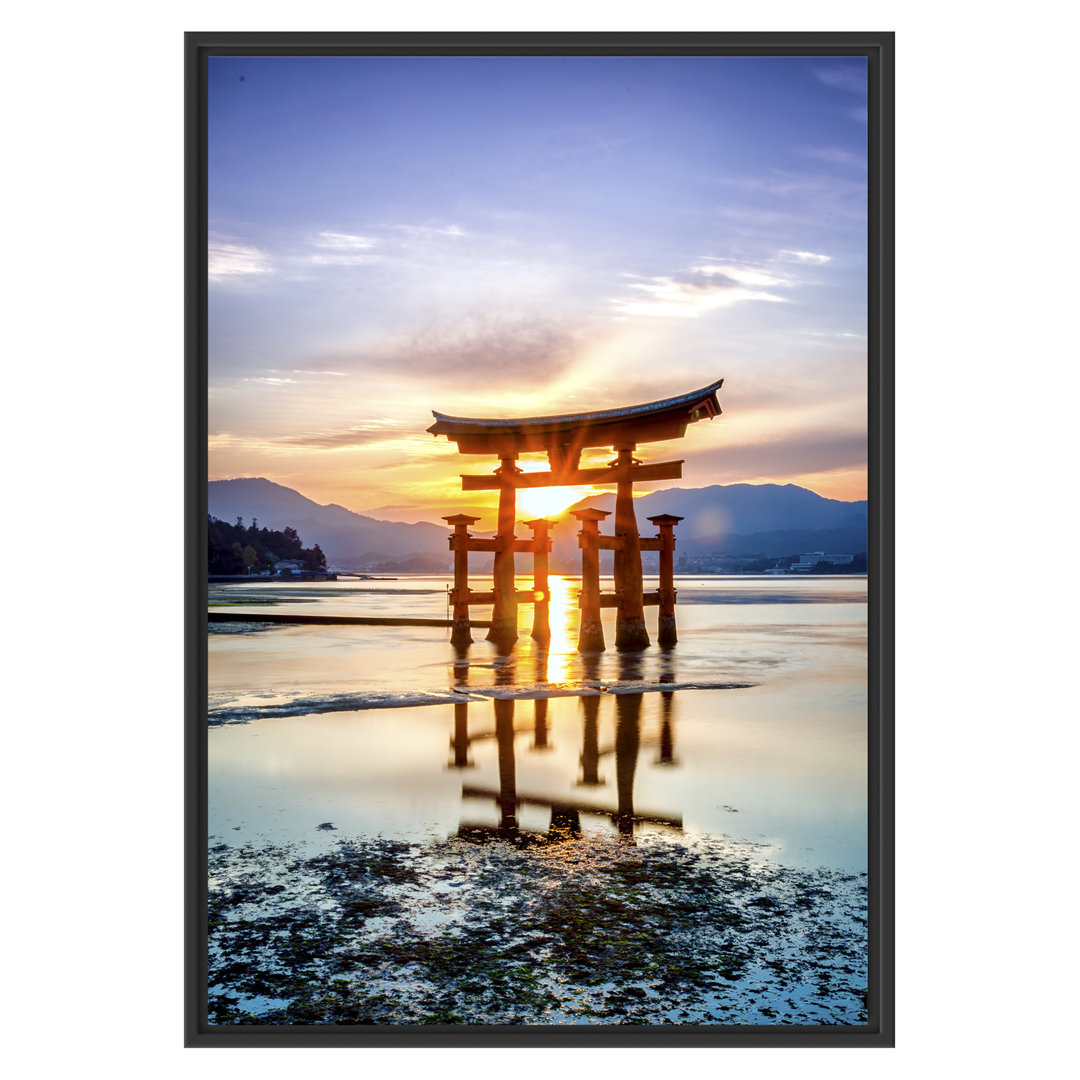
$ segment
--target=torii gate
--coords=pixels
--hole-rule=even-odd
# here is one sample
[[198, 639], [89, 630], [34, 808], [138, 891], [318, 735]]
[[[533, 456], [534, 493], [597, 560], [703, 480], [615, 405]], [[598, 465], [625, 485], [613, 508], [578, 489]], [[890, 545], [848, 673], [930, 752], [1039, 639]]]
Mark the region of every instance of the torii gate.
[[[492, 454], [501, 462], [492, 475], [462, 475], [463, 491], [494, 490], [499, 491], [498, 526], [494, 541], [469, 539], [467, 527], [478, 519], [458, 514], [444, 519], [456, 527], [450, 545], [455, 551], [454, 644], [469, 643], [468, 604], [494, 603], [489, 639], [504, 647], [517, 639], [517, 607], [520, 598], [515, 590], [514, 551], [543, 554], [544, 581], [536, 580], [537, 619], [532, 633], [539, 638], [541, 608], [547, 622], [546, 554], [550, 549], [547, 521], [528, 522], [534, 534], [533, 540], [517, 540], [514, 534], [517, 488], [616, 484], [615, 532], [613, 537], [601, 537], [597, 528], [601, 511], [578, 512], [584, 526], [580, 538], [587, 578], [591, 576], [591, 555], [603, 547], [615, 551], [614, 573], [616, 590], [614, 597], [602, 597], [596, 584], [595, 596], [583, 596], [582, 630], [595, 607], [595, 628], [599, 628], [599, 606], [617, 606], [616, 649], [636, 650], [650, 645], [644, 619], [641, 550], [661, 550], [661, 565], [671, 579], [672, 527], [680, 518], [665, 516], [653, 519], [661, 534], [654, 540], [640, 538], [633, 508], [633, 483], [682, 478], [682, 460], [643, 464], [632, 456], [638, 444], [684, 437], [688, 424], [722, 413], [716, 395], [723, 383], [721, 379], [697, 391], [630, 407], [566, 415], [511, 419], [456, 418], [432, 410], [436, 422], [426, 430], [434, 435], [445, 435], [464, 454]], [[494, 593], [470, 593], [467, 584], [467, 550], [494, 551]], [[671, 581], [662, 579], [660, 591], [647, 600], [661, 605], [661, 644], [674, 643], [674, 591]], [[580, 468], [580, 456], [584, 448], [611, 447], [618, 455], [607, 467]], [[547, 452], [549, 472], [524, 473], [514, 464], [521, 453]], [[579, 637], [579, 648], [586, 652], [603, 648], [602, 631]], [[583, 580], [583, 595], [589, 592], [590, 582]]]

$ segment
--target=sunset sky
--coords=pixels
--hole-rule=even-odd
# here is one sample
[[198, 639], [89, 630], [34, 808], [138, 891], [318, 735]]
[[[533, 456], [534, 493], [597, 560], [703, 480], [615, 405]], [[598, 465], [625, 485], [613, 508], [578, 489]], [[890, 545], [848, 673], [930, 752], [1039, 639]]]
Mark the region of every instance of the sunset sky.
[[457, 474], [490, 472], [496, 461], [458, 455], [453, 445], [427, 434], [432, 409], [465, 416], [523, 416], [615, 407], [675, 395], [723, 378], [722, 417], [690, 426], [685, 440], [642, 446], [643, 460], [686, 459], [682, 479], [641, 489], [741, 482], [796, 483], [841, 500], [866, 498], [866, 70], [861, 58], [216, 58], [209, 60], [209, 478], [264, 476], [318, 501], [393, 520], [428, 520], [494, 503], [494, 496], [461, 493]]

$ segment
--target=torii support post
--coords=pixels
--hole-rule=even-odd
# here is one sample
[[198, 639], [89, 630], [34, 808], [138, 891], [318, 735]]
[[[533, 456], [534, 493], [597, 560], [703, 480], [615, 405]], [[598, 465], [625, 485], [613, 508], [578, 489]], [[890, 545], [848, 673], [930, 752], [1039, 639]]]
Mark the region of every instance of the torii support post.
[[633, 788], [640, 743], [640, 715], [643, 695], [639, 693], [616, 694], [616, 728], [615, 739], [617, 800], [618, 810], [615, 821], [621, 835], [632, 835], [634, 824]]
[[650, 643], [644, 619], [642, 569], [639, 537], [633, 504], [633, 481], [629, 475], [633, 462], [632, 453], [636, 446], [633, 442], [616, 445], [618, 477], [615, 518], [615, 535], [620, 545], [615, 549], [614, 564], [615, 589], [618, 600], [616, 624], [616, 648], [621, 651], [635, 651], [648, 647]]
[[509, 831], [516, 830], [518, 824], [516, 814], [517, 803], [516, 782], [516, 768], [514, 752], [514, 717], [515, 703], [513, 699], [496, 699], [494, 701], [499, 779], [500, 830]]
[[454, 553], [454, 587], [452, 595], [453, 615], [451, 642], [453, 646], [461, 648], [472, 643], [469, 613], [468, 556], [469, 526], [479, 521], [479, 517], [460, 514], [449, 516], [444, 516], [444, 520], [454, 527], [454, 532], [450, 539], [450, 546]]
[[670, 646], [677, 643], [677, 635], [675, 615], [676, 592], [674, 586], [674, 552], [675, 546], [674, 527], [683, 517], [671, 515], [655, 515], [647, 519], [658, 527], [661, 544], [659, 556], [659, 614], [658, 641], [661, 646]]
[[571, 512], [581, 523], [582, 527], [579, 533], [579, 543], [582, 553], [582, 578], [579, 599], [580, 619], [578, 652], [603, 652], [605, 647], [600, 611], [599, 558], [599, 523], [609, 516], [609, 512], [587, 508]]
[[548, 519], [535, 519], [524, 523], [532, 532], [534, 607], [533, 627], [531, 637], [541, 643], [547, 644], [551, 638], [549, 617], [550, 601], [548, 558], [551, 544], [548, 531], [556, 524]]
[[451, 767], [462, 769], [469, 767], [470, 763], [468, 759], [469, 749], [468, 726], [468, 702], [454, 702], [454, 735], [452, 741], [454, 757]]
[[598, 786], [604, 783], [598, 773], [600, 757], [598, 734], [598, 717], [600, 698], [599, 694], [581, 698], [584, 713], [583, 724], [583, 741], [581, 757], [582, 777], [578, 784], [585, 786]]
[[496, 471], [500, 481], [497, 536], [500, 543], [494, 557], [493, 575], [495, 595], [491, 626], [486, 638], [501, 648], [511, 648], [517, 639], [517, 603], [514, 562], [516, 488], [513, 482], [514, 475], [519, 471], [514, 463], [517, 455], [501, 456], [501, 467]]
[[535, 698], [534, 703], [534, 741], [531, 749], [538, 750], [547, 750], [552, 748], [548, 740], [549, 731], [548, 726], [548, 702], [546, 698]]
[[672, 716], [675, 694], [671, 691], [664, 691], [660, 694], [662, 705], [662, 717], [659, 741], [659, 755], [654, 764], [668, 766], [677, 764], [674, 754], [673, 720]]

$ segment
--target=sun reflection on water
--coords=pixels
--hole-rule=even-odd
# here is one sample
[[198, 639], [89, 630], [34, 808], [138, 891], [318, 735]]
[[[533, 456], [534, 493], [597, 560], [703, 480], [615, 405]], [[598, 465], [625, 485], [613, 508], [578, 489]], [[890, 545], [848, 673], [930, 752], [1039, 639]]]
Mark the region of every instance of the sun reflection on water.
[[571, 677], [576, 654], [578, 623], [577, 597], [578, 589], [576, 582], [566, 577], [553, 575], [548, 578], [550, 595], [549, 618], [551, 637], [548, 651], [547, 682], [559, 684], [567, 682]]

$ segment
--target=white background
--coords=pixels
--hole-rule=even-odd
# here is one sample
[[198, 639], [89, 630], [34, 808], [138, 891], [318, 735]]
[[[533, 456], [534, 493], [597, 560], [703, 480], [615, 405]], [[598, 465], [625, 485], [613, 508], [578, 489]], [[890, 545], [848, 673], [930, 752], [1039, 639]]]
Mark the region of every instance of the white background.
[[675, 1066], [745, 1071], [757, 1078], [1056, 1074], [1073, 1012], [1076, 902], [1073, 886], [1076, 624], [1074, 513], [1076, 363], [1074, 91], [1075, 14], [1038, 0], [996, 18], [986, 4], [777, 2], [732, 12], [720, 5], [547, 3], [533, 10], [484, 3], [366, 8], [355, 3], [85, 4], [18, 8], [5, 33], [5, 407], [9, 693], [3, 789], [6, 807], [5, 1059], [18, 1075], [285, 1076], [315, 1068], [379, 1073], [420, 1067], [455, 1076], [497, 1067], [527, 1078], [612, 1070], [636, 1077], [671, 1068], [670, 1050], [182, 1050], [181, 1041], [182, 32], [186, 30], [897, 30], [898, 806], [898, 1047], [893, 1050], [678, 1050]]

